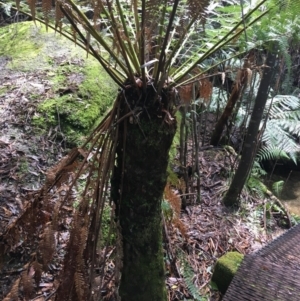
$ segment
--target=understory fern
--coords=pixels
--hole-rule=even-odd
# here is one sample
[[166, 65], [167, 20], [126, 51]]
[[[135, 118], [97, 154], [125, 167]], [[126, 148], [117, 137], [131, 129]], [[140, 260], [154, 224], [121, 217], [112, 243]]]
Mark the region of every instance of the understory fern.
[[180, 251], [179, 253], [178, 251], [178, 257], [181, 263], [181, 268], [180, 270], [185, 283], [189, 292], [192, 296], [194, 300], [195, 301], [205, 301], [206, 299], [199, 294], [199, 290], [198, 289], [195, 285], [193, 281], [194, 276], [195, 274], [192, 268], [189, 263], [185, 257], [186, 256], [184, 252]]
[[281, 194], [284, 186], [284, 181], [282, 180], [275, 182], [272, 184], [272, 190], [274, 194], [278, 197], [280, 197]]
[[249, 193], [253, 195], [257, 195], [260, 199], [263, 199], [267, 190], [267, 187], [265, 186], [260, 178], [256, 176], [250, 176], [245, 187], [246, 191], [247, 189]]
[[300, 136], [300, 126], [299, 122], [300, 114], [300, 98], [290, 95], [277, 95], [277, 96], [269, 100], [266, 107], [266, 111], [268, 112], [268, 120], [262, 136], [262, 146], [257, 155], [258, 161], [275, 159], [292, 159], [297, 165], [297, 155], [300, 151], [300, 146], [296, 141]]

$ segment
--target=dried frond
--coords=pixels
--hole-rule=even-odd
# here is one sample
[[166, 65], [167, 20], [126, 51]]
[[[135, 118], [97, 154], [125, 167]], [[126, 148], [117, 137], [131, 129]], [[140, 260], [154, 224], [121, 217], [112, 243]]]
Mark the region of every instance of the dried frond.
[[187, 237], [187, 232], [185, 224], [178, 218], [175, 218], [172, 222], [176, 229], [177, 228], [179, 230], [182, 236], [182, 237], [187, 238], [188, 236]]
[[25, 300], [27, 300], [31, 298], [34, 291], [34, 284], [33, 277], [35, 273], [35, 271], [33, 267], [29, 267], [29, 268], [22, 272], [21, 275], [21, 283], [22, 283]]
[[213, 87], [212, 83], [207, 79], [201, 79], [199, 82], [199, 97], [204, 99], [204, 102], [207, 104], [210, 100], [212, 95]]
[[43, 225], [47, 219], [47, 218], [40, 209], [41, 209], [41, 193], [42, 192], [33, 194], [28, 197], [33, 199], [32, 201], [24, 200], [26, 204], [22, 213], [17, 219], [10, 223], [0, 236], [4, 243], [5, 241], [5, 246], [6, 252], [9, 250], [14, 251], [15, 247], [19, 245], [21, 240], [22, 242], [29, 241], [34, 242], [36, 238], [32, 233], [38, 234], [37, 230], [38, 226]]
[[[27, 0], [28, 3], [30, 8], [31, 13], [33, 20], [35, 20], [36, 10], [36, 0]], [[17, 8], [18, 8], [20, 1], [21, 0], [17, 0]]]
[[3, 300], [4, 301], [17, 301], [19, 300], [18, 296], [20, 280], [22, 279], [18, 278], [14, 283], [10, 291], [7, 295]]
[[187, 1], [188, 5], [188, 14], [192, 17], [200, 17], [202, 13], [203, 14], [204, 14], [206, 6], [208, 5], [210, 1], [208, 0], [189, 0]]
[[247, 85], [248, 81], [248, 76], [252, 75], [253, 74], [248, 71], [248, 68], [244, 69], [239, 69], [237, 72], [235, 81], [234, 86], [235, 88], [233, 89], [237, 89], [240, 90], [243, 86]]
[[31, 266], [34, 270], [34, 278], [36, 286], [37, 287], [38, 287], [41, 279], [42, 273], [42, 266], [36, 259], [35, 261], [31, 263]]
[[101, 24], [98, 24], [100, 20], [100, 14], [102, 10], [103, 4], [101, 0], [93, 0], [93, 7], [94, 13], [93, 18], [94, 26], [95, 30], [96, 28], [97, 30], [100, 25]]
[[186, 104], [186, 105], [191, 103], [193, 96], [193, 84], [187, 84], [189, 85], [181, 86], [178, 89], [178, 90], [180, 98], [182, 104]]
[[248, 87], [251, 83], [252, 79], [252, 75], [253, 73], [251, 69], [250, 68], [246, 68], [247, 76], [247, 83], [246, 83]]
[[145, 16], [146, 20], [145, 25], [147, 26], [151, 25], [153, 28], [155, 23], [157, 26], [157, 21], [160, 16], [160, 5], [161, 7], [164, 3], [163, 4], [161, 0], [153, 0], [149, 1], [145, 1]]
[[[16, 0], [16, 5], [18, 11], [20, 8], [20, 1], [22, 0]], [[27, 0], [29, 1], [31, 0]]]
[[77, 272], [76, 270], [74, 277], [75, 288], [76, 288], [77, 297], [79, 301], [83, 301], [87, 300], [87, 293], [85, 281], [83, 274], [81, 272]]
[[164, 193], [165, 197], [171, 205], [176, 215], [179, 216], [181, 211], [181, 201], [180, 197], [176, 194], [174, 192], [168, 183], [165, 188], [165, 189]]
[[57, 29], [58, 28], [61, 32], [62, 28], [62, 20], [64, 16], [64, 15], [59, 4], [59, 2], [56, 2], [55, 9], [55, 29]]
[[48, 29], [49, 17], [49, 15], [52, 9], [52, 0], [42, 0], [42, 10], [46, 24], [46, 29]]
[[157, 47], [158, 47], [159, 39], [159, 30], [158, 21], [159, 23], [162, 16], [161, 15], [161, 10], [162, 12], [161, 6], [166, 5], [167, 5], [165, 0], [163, 4], [162, 1], [161, 1], [157, 0], [154, 0], [150, 1], [145, 1], [145, 20], [144, 24], [145, 28], [143, 28], [145, 37], [145, 47], [147, 51], [148, 59], [149, 60], [151, 60], [154, 56], [150, 54], [155, 53], [156, 46]]
[[165, 188], [164, 193], [165, 198], [169, 203], [171, 207], [173, 212], [171, 220], [172, 224], [179, 230], [183, 237], [187, 238], [186, 228], [182, 221], [180, 220], [181, 206], [181, 200], [179, 195], [175, 194], [175, 193], [172, 189], [168, 183]]
[[54, 234], [54, 232], [52, 228], [52, 225], [48, 225], [45, 229], [43, 233], [42, 238], [39, 245], [39, 249], [42, 257], [43, 265], [44, 270], [47, 270], [47, 266], [48, 264], [52, 259], [55, 251], [56, 245]]
[[76, 258], [76, 265], [80, 270], [84, 270], [84, 263], [85, 265], [84, 258], [84, 251], [86, 247], [86, 244], [88, 235], [88, 231], [87, 227], [83, 227], [80, 229], [78, 229], [78, 248], [79, 246], [78, 251]]

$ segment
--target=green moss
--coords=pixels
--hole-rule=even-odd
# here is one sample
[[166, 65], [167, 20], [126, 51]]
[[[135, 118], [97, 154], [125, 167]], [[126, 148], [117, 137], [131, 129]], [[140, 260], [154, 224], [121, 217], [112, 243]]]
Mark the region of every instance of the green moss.
[[174, 160], [178, 152], [177, 149], [180, 143], [180, 127], [178, 126], [180, 123], [181, 117], [179, 113], [177, 111], [176, 116], [177, 126], [176, 131], [171, 147], [169, 154], [171, 162], [173, 160]]
[[233, 278], [244, 257], [245, 256], [237, 252], [228, 252], [217, 260], [212, 278], [212, 281], [215, 282], [219, 289], [223, 294], [225, 293]]
[[[52, 80], [54, 85], [59, 92], [63, 86], [67, 94], [51, 99], [46, 100], [38, 107], [39, 111], [43, 115], [47, 125], [53, 125], [59, 122], [62, 130], [65, 134], [68, 140], [78, 144], [84, 134], [86, 136], [91, 129], [101, 118], [113, 102], [117, 91], [116, 86], [101, 68], [98, 62], [91, 58], [88, 58], [83, 67], [71, 70], [66, 70], [65, 66], [58, 68], [58, 73]], [[81, 79], [74, 92], [72, 90], [72, 84], [67, 75], [76, 71]], [[40, 124], [40, 119], [36, 121]]]
[[0, 47], [0, 55], [9, 55], [10, 58], [14, 58], [8, 64], [10, 68], [24, 71], [27, 70], [32, 70], [38, 68], [42, 65], [44, 61], [44, 57], [36, 57], [43, 47], [44, 39], [38, 38], [44, 30], [40, 25], [35, 27], [32, 22], [25, 22], [23, 23], [18, 23], [0, 28], [0, 38], [1, 42]]
[[168, 173], [168, 183], [175, 186], [178, 184], [178, 178], [177, 174], [173, 172], [172, 168], [170, 166], [175, 160], [176, 157], [178, 153], [178, 147], [180, 143], [180, 128], [178, 125], [179, 125], [181, 120], [181, 116], [179, 112], [177, 112], [175, 116], [176, 117], [177, 125], [177, 126], [175, 134], [169, 153], [169, 162], [167, 171]]
[[[26, 97], [37, 102], [37, 108], [32, 121], [38, 133], [48, 132], [50, 127], [58, 129], [58, 134], [72, 144], [81, 143], [82, 137], [86, 136], [107, 110], [114, 100], [117, 92], [117, 87], [102, 68], [98, 61], [92, 57], [86, 58], [86, 52], [69, 41], [50, 30], [47, 34], [44, 26], [39, 24], [35, 25], [31, 22], [24, 22], [5, 27], [0, 29], [0, 55], [8, 57], [6, 68], [15, 69], [27, 72], [34, 72], [34, 76], [46, 80], [47, 92], [31, 94]], [[0, 94], [8, 91], [1, 88]]]
[[[150, 107], [148, 111], [149, 115], [145, 112], [140, 114], [138, 124], [128, 124], [126, 128], [127, 132], [126, 139], [126, 153], [124, 157], [122, 142], [118, 146], [114, 183], [112, 183], [112, 191], [116, 197], [115, 202], [118, 206], [118, 191], [121, 184], [123, 188], [119, 212], [120, 225], [122, 230], [124, 263], [120, 288], [120, 295], [124, 300], [131, 301], [141, 300], [146, 301], [159, 301], [166, 300], [165, 283], [165, 274], [163, 262], [161, 220], [161, 201], [167, 178], [166, 173], [168, 153], [175, 133], [175, 126], [162, 124], [162, 120], [158, 116], [155, 108]], [[131, 275], [135, 275], [134, 280]]]

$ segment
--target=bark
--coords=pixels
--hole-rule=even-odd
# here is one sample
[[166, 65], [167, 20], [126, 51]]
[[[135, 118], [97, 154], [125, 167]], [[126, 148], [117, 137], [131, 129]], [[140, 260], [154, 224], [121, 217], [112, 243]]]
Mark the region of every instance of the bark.
[[232, 91], [225, 108], [221, 116], [216, 125], [210, 141], [210, 145], [217, 146], [220, 140], [223, 133], [223, 131], [232, 113], [237, 102], [240, 97], [242, 91], [247, 82], [247, 71], [245, 67], [244, 69], [240, 70], [240, 76], [238, 76], [238, 80], [234, 83]]
[[120, 124], [117, 152], [117, 159], [112, 182], [112, 197], [117, 206], [116, 213], [120, 222], [123, 241], [123, 264], [121, 282], [119, 291], [122, 301], [135, 301], [139, 300], [148, 301], [166, 301], [165, 276], [162, 245], [162, 231], [161, 202], [167, 178], [168, 155], [176, 129], [175, 119], [173, 122], [161, 107], [168, 109], [169, 95], [160, 101], [155, 101], [155, 94], [150, 87], [142, 98], [131, 91], [126, 91], [123, 110], [121, 115], [126, 116], [130, 111], [129, 107], [134, 109], [144, 104], [144, 109], [134, 116], [125, 119]]
[[268, 98], [268, 93], [271, 82], [273, 75], [277, 52], [275, 51], [269, 53], [266, 62], [266, 66], [264, 70], [261, 82], [259, 87], [250, 121], [245, 139], [244, 145], [240, 162], [231, 184], [227, 193], [224, 198], [224, 204], [227, 206], [231, 206], [238, 205], [238, 198], [248, 177], [250, 171], [252, 166], [257, 148], [258, 140], [258, 132], [261, 120], [263, 116], [263, 112]]

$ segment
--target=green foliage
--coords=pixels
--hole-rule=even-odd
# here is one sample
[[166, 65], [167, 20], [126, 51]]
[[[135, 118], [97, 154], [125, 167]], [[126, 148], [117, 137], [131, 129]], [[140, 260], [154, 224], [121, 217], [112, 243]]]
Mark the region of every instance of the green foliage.
[[261, 166], [257, 160], [255, 160], [248, 179], [245, 186], [244, 185], [244, 190], [254, 196], [258, 197], [262, 199], [264, 198], [267, 191], [267, 187], [263, 182], [261, 178], [267, 174], [266, 172]]
[[297, 165], [297, 154], [300, 150], [300, 146], [296, 141], [300, 136], [300, 127], [299, 123], [300, 113], [300, 99], [291, 95], [278, 95], [268, 101], [266, 108], [266, 115], [268, 112], [268, 120], [262, 136], [262, 146], [258, 152], [257, 157], [258, 161], [264, 160], [289, 159], [293, 160]]
[[173, 209], [172, 207], [168, 201], [164, 199], [163, 201], [162, 199], [161, 206], [162, 212], [164, 217], [167, 222], [171, 222], [173, 218], [173, 213], [174, 215]]
[[250, 175], [249, 179], [248, 179], [245, 187], [244, 188], [249, 191], [249, 193], [257, 196], [262, 199], [263, 198], [264, 198], [267, 188], [263, 183], [261, 179], [256, 176]]
[[100, 232], [100, 238], [99, 243], [103, 246], [110, 246], [114, 244], [116, 239], [116, 232], [117, 230], [114, 222], [112, 219], [112, 215], [111, 211], [114, 210], [106, 203], [105, 202], [103, 210], [102, 217]]
[[255, 160], [253, 164], [251, 172], [251, 176], [259, 178], [263, 176], [267, 175], [267, 173], [261, 166], [257, 160]]
[[186, 257], [185, 253], [181, 250], [178, 249], [177, 255], [180, 262], [180, 271], [190, 294], [192, 295], [194, 301], [202, 301], [207, 300], [199, 294], [199, 291], [195, 285], [193, 281], [194, 276], [195, 274], [191, 266], [187, 260]]
[[295, 214], [291, 214], [291, 219], [293, 224], [295, 225], [300, 223], [300, 216]]
[[182, 260], [182, 266], [181, 270], [183, 278], [190, 294], [192, 295], [195, 301], [204, 301], [205, 299], [204, 297], [200, 296], [199, 291], [195, 285], [193, 281], [194, 276], [195, 274], [192, 268], [188, 262], [187, 260]]
[[272, 184], [272, 190], [274, 194], [278, 197], [280, 197], [281, 194], [284, 186], [284, 181], [282, 180], [275, 182]]

